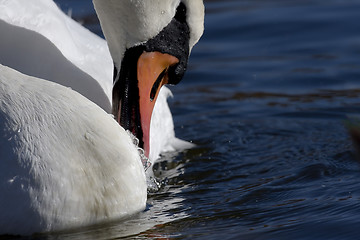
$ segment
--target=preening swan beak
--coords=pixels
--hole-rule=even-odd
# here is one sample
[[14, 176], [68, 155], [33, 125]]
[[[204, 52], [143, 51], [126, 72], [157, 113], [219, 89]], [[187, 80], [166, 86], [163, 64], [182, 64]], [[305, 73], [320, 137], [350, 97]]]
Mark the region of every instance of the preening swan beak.
[[[122, 67], [120, 73], [115, 75], [113, 91], [113, 114], [121, 126], [130, 132], [139, 139], [139, 147], [143, 148], [147, 157], [149, 157], [150, 151], [150, 128], [151, 118], [158, 94], [161, 88], [165, 84], [176, 84], [184, 74], [186, 67], [182, 66], [180, 59], [168, 53], [162, 53], [158, 51], [148, 51], [142, 46], [138, 46], [130, 49], [126, 52], [122, 63]], [[183, 57], [187, 58], [187, 51]]]
[[167, 26], [154, 37], [139, 45], [126, 49], [124, 56], [122, 60], [120, 70], [115, 63], [114, 77], [113, 98], [113, 114], [121, 126], [134, 134], [139, 140], [139, 147], [143, 148], [147, 157], [150, 155], [150, 129], [151, 117], [160, 88], [165, 84], [177, 84], [181, 80], [185, 73], [187, 66], [190, 50], [190, 28], [186, 21], [186, 6], [181, 2], [177, 9], [174, 17]]
[[144, 52], [140, 57], [137, 64], [137, 72], [139, 91], [139, 99], [140, 113], [141, 123], [143, 134], [143, 139], [145, 155], [148, 157], [150, 152], [150, 125], [152, 113], [160, 88], [169, 81], [168, 71], [171, 66], [173, 66], [179, 62], [179, 59], [171, 55], [158, 52]]
[[106, 1], [98, 0], [93, 0], [98, 15], [114, 62], [114, 81], [112, 99], [112, 112], [115, 118], [123, 128], [133, 133], [139, 140], [139, 147], [144, 148], [146, 157], [150, 155], [150, 122], [157, 96], [162, 85], [167, 84], [176, 84], [180, 82], [186, 71], [189, 56], [192, 48], [202, 35], [204, 20], [204, 6], [202, 0], [178, 0], [174, 1], [142, 0], [126, 1], [110, 0]]

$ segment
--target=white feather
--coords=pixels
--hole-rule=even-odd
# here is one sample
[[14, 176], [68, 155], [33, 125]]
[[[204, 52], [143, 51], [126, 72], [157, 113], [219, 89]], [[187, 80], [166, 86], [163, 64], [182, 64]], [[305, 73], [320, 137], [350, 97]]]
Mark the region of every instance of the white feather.
[[40, 231], [47, 231], [91, 224], [101, 221], [127, 216], [143, 209], [146, 202], [147, 188], [144, 170], [136, 149], [127, 133], [103, 110], [76, 92], [54, 83], [23, 75], [9, 68], [0, 65], [0, 150], [1, 154], [0, 183], [0, 233], [17, 233], [25, 234]]
[[[79, 69], [96, 80], [108, 98], [109, 105], [111, 102], [113, 63], [107, 45], [105, 41], [76, 22], [63, 13], [52, 0], [33, 0], [29, 1], [21, 0], [0, 0], [0, 19], [12, 25], [27, 29], [48, 40], [52, 43], [61, 54], [65, 58]], [[18, 59], [22, 56], [28, 64], [37, 64], [31, 62], [31, 57], [38, 56], [37, 61], [41, 60], [48, 48], [44, 47], [42, 52], [29, 56], [15, 52], [14, 57]], [[8, 35], [12, 40], [21, 42], [30, 49], [37, 41], [32, 41], [26, 38], [22, 38], [8, 34], [0, 34], [0, 39]], [[62, 76], [63, 71], [54, 66], [50, 69], [55, 72], [52, 76], [56, 74]], [[31, 66], [20, 70], [26, 71]], [[40, 61], [39, 65], [47, 62]], [[11, 48], [12, 52], [17, 49]], [[48, 80], [53, 80], [50, 78], [44, 78]]]
[[[118, 0], [93, 0], [96, 11], [99, 17], [104, 34], [106, 37], [112, 57], [118, 69], [120, 69], [122, 59], [126, 49], [140, 44], [156, 36], [162, 29], [168, 25], [175, 15], [177, 6], [180, 4], [181, 0], [139, 0], [123, 1], [120, 5]], [[200, 38], [204, 29], [204, 5], [202, 0], [182, 0], [187, 7], [187, 21], [191, 30], [190, 43], [190, 50]], [[120, 44], [118, 40], [120, 36], [122, 41], [127, 43], [126, 45]]]

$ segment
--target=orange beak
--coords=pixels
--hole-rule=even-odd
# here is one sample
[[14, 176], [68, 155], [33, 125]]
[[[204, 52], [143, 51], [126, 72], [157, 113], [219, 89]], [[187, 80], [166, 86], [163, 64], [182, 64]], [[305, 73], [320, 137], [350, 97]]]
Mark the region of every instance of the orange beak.
[[168, 71], [169, 67], [178, 63], [179, 59], [175, 57], [168, 54], [164, 54], [159, 52], [143, 52], [138, 60], [137, 65], [137, 73], [139, 93], [139, 103], [140, 109], [141, 125], [143, 132], [143, 138], [145, 155], [149, 158], [150, 150], [150, 128], [151, 118], [154, 106], [159, 92], [161, 87], [168, 82]]

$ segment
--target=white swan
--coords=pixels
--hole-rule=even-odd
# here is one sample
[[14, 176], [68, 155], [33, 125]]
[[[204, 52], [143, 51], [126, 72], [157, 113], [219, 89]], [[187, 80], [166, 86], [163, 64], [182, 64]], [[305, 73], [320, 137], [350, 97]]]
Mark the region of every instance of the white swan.
[[[100, 70], [108, 72], [109, 57], [99, 60], [90, 53], [106, 56], [106, 49], [100, 39], [87, 44], [80, 40], [84, 36], [94, 36], [60, 13], [50, 0], [25, 1], [19, 0], [0, 0], [0, 28], [2, 33], [0, 39], [0, 63], [12, 67], [0, 66], [0, 234], [29, 234], [35, 232], [51, 231], [91, 224], [101, 221], [120, 218], [144, 209], [146, 201], [146, 187], [145, 175], [138, 153], [130, 138], [105, 110], [110, 111], [109, 97], [112, 90], [112, 111], [117, 121], [138, 136], [148, 156], [152, 157], [152, 146], [157, 144], [149, 137], [151, 112], [157, 98], [166, 103], [166, 96], [158, 97], [160, 86], [167, 82], [176, 84], [184, 73], [189, 53], [202, 34], [204, 12], [202, 0], [175, 0], [169, 1], [147, 0], [105, 1], [93, 0], [107, 40], [115, 67], [114, 89], [109, 91], [112, 82]], [[63, 26], [61, 33], [67, 32], [64, 42], [56, 39], [54, 31], [59, 26]], [[55, 57], [45, 58], [38, 67], [35, 61], [36, 55], [47, 57], [46, 52]], [[161, 129], [162, 116], [157, 116], [158, 121], [154, 127], [151, 121], [151, 131]], [[21, 55], [12, 62], [12, 52]], [[72, 87], [86, 97], [74, 91], [57, 83]], [[23, 44], [24, 40], [31, 44], [29, 48]], [[18, 61], [22, 56], [23, 66]], [[12, 68], [17, 69], [28, 75], [20, 73]], [[56, 83], [39, 79], [45, 78]], [[54, 24], [48, 33], [49, 25]], [[10, 49], [17, 45], [19, 49]], [[81, 37], [74, 37], [78, 33]]]

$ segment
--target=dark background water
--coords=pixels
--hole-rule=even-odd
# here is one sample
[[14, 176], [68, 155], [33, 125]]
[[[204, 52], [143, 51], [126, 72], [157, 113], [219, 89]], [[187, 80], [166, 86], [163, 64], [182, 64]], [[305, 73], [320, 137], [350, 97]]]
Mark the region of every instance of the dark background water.
[[[356, 157], [344, 123], [348, 117], [358, 114], [360, 107], [360, 0], [207, 0], [206, 5], [206, 31], [201, 41], [193, 50], [187, 75], [179, 85], [172, 88], [175, 97], [170, 101], [178, 137], [193, 141], [198, 146], [186, 152], [167, 154], [154, 167], [156, 175], [165, 183], [159, 192], [149, 195], [147, 210], [128, 220], [69, 232], [37, 237], [48, 239], [113, 239], [117, 238], [134, 239], [340, 239], [357, 239], [360, 233], [360, 164]], [[72, 16], [97, 34], [102, 35], [90, 0], [57, 0], [58, 5], [66, 12], [72, 9]]]

